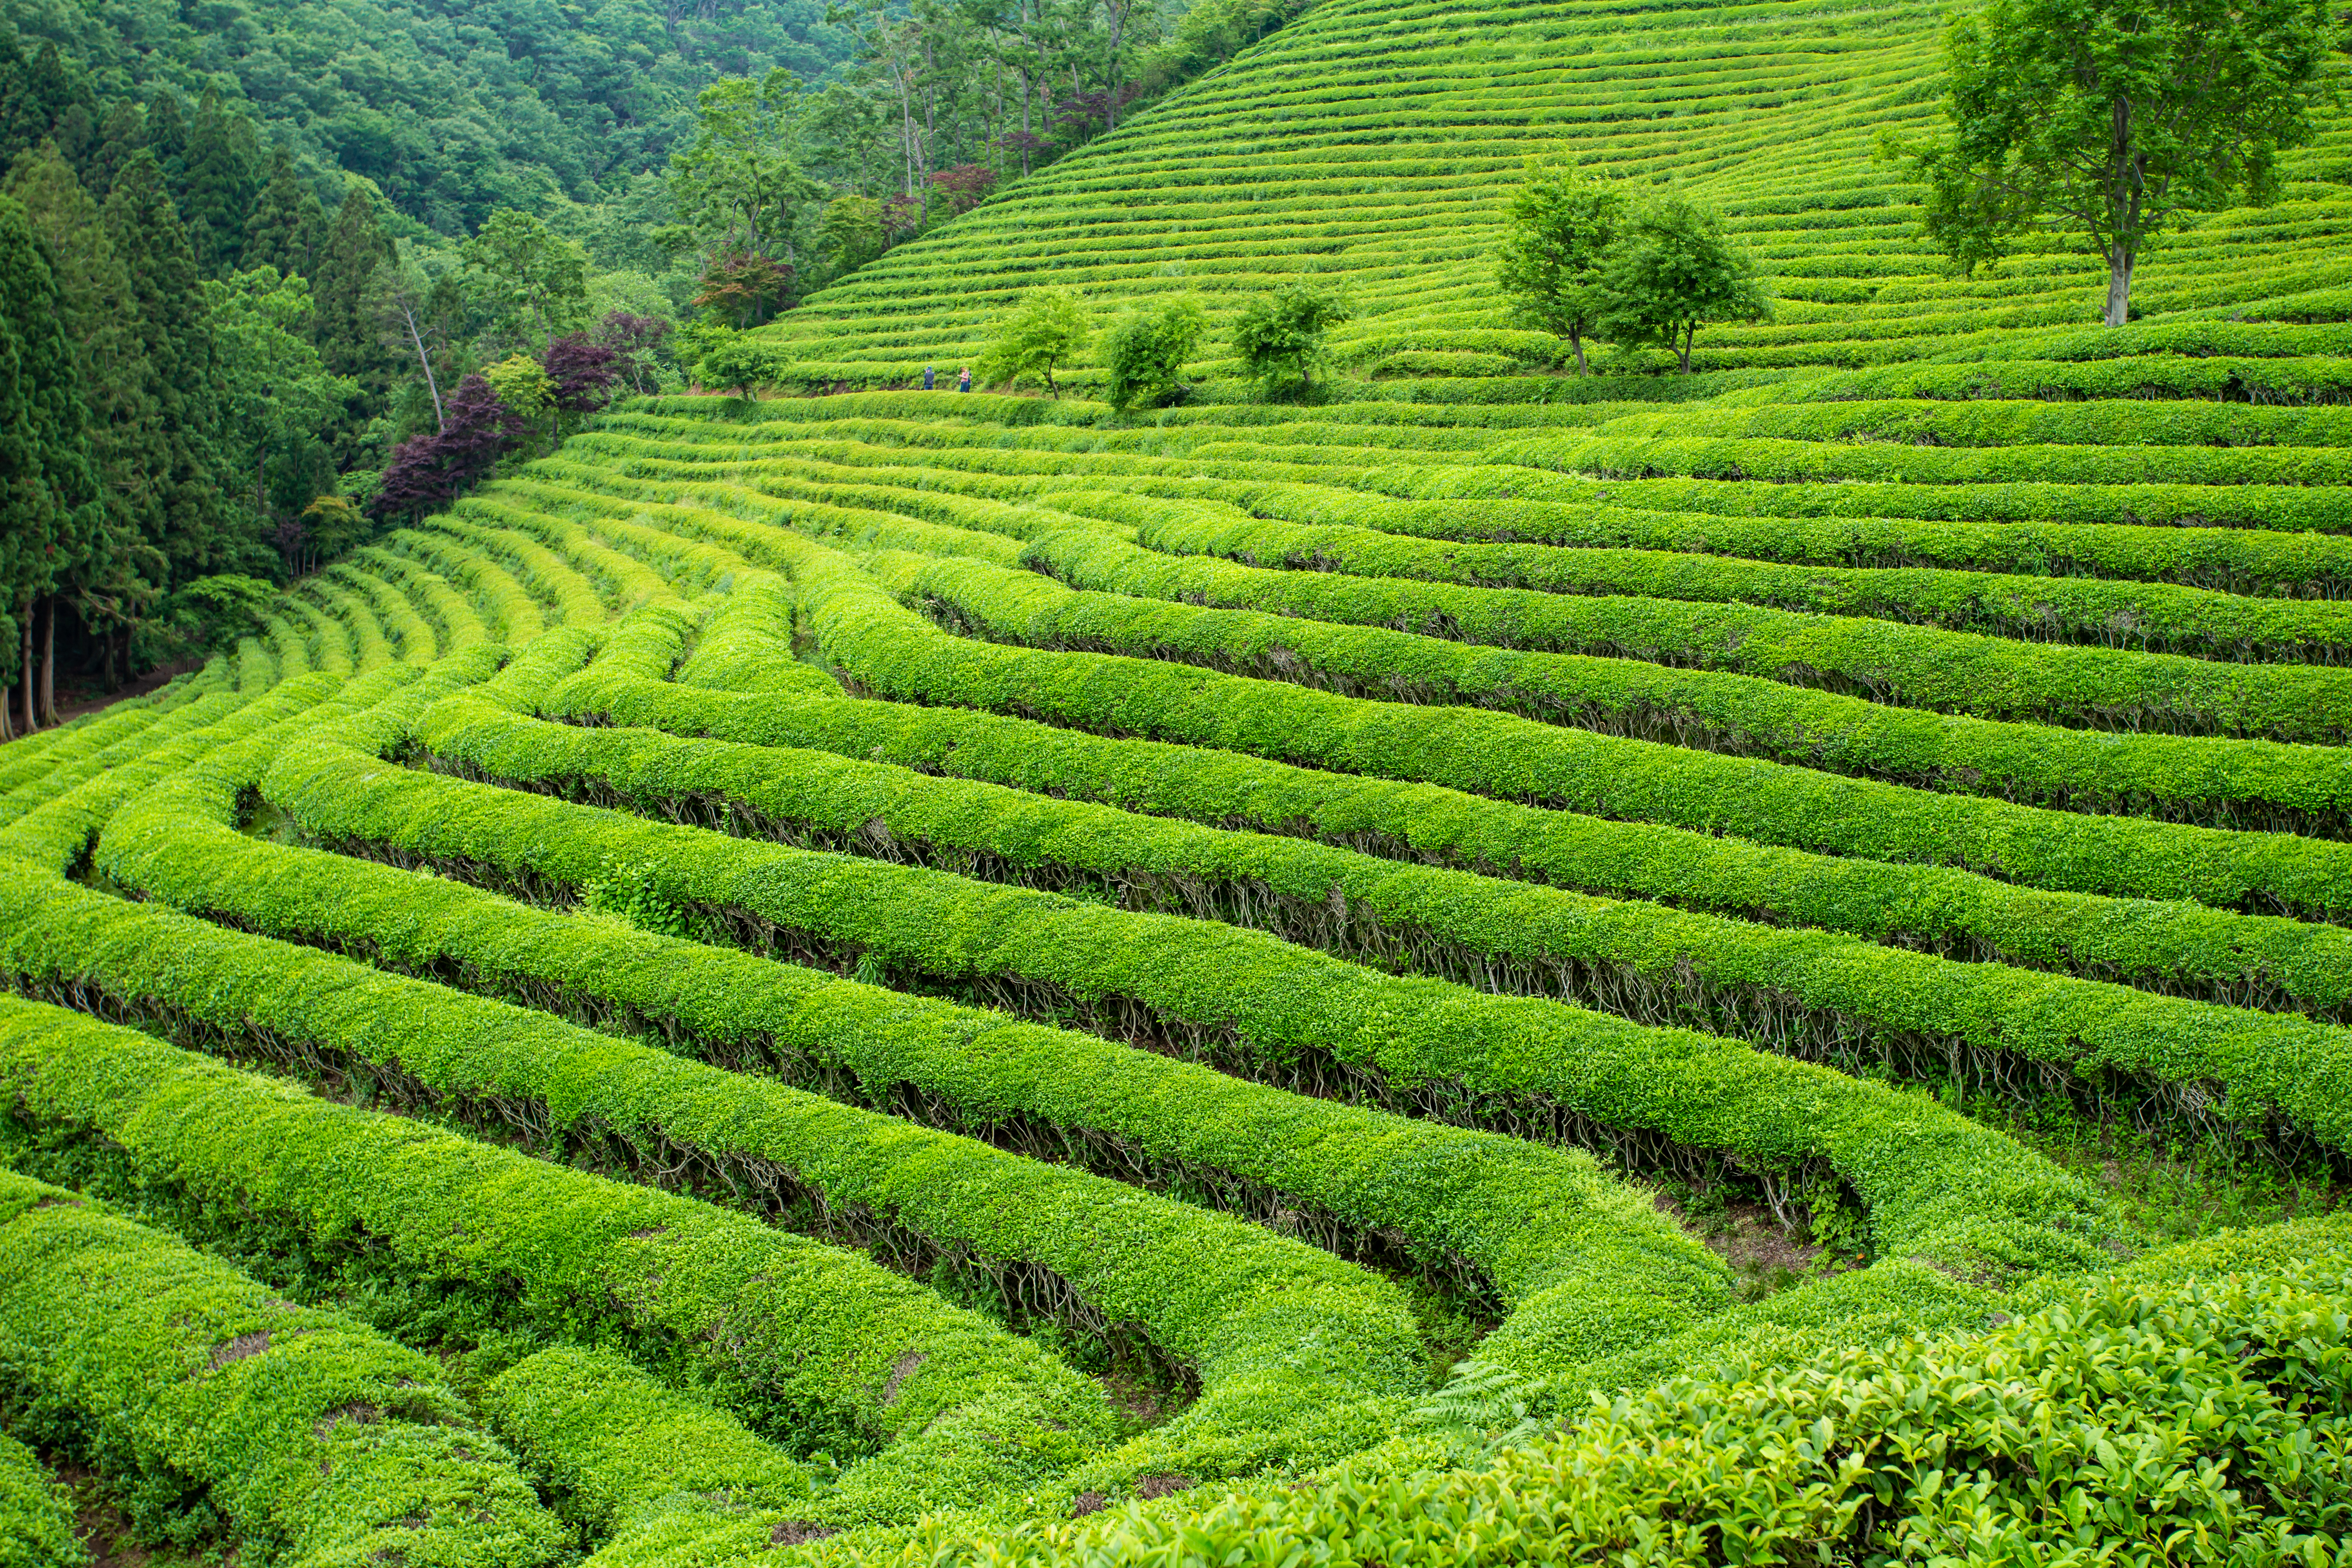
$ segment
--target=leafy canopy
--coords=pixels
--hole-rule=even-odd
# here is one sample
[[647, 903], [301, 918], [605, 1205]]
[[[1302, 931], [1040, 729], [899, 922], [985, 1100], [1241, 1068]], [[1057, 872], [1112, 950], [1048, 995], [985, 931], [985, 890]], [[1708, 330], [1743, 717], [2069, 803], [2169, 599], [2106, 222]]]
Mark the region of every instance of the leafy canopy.
[[1179, 399], [1182, 363], [1195, 350], [1206, 325], [1199, 306], [1189, 299], [1165, 304], [1158, 310], [1138, 310], [1120, 319], [1107, 339], [1108, 399], [1115, 409], [1124, 412], [1132, 407], [1162, 407]]
[[1325, 359], [1324, 336], [1328, 327], [1349, 321], [1351, 310], [1344, 301], [1310, 282], [1290, 282], [1271, 294], [1256, 297], [1244, 308], [1234, 329], [1232, 342], [1248, 374], [1269, 392], [1294, 384], [1302, 392], [1311, 386], [1313, 372]]
[[1582, 339], [1593, 333], [1609, 300], [1601, 285], [1602, 263], [1615, 237], [1625, 203], [1619, 192], [1585, 179], [1575, 168], [1536, 168], [1509, 201], [1504, 235], [1496, 252], [1496, 281], [1527, 320], [1570, 342], [1580, 374], [1588, 370]]
[[1032, 291], [1017, 312], [1003, 323], [980, 362], [978, 374], [982, 383], [1012, 384], [1033, 374], [1042, 380], [1052, 396], [1059, 397], [1054, 373], [1083, 351], [1091, 334], [1085, 306], [1076, 295], [1064, 289]]
[[1626, 218], [1601, 268], [1600, 289], [1606, 299], [1599, 324], [1601, 334], [1623, 344], [1657, 344], [1676, 352], [1681, 371], [1689, 372], [1692, 343], [1700, 326], [1722, 321], [1759, 320], [1770, 314], [1771, 303], [1748, 254], [1728, 237], [1717, 213], [1685, 197], [1669, 195], [1643, 205]]
[[2039, 227], [2072, 237], [2108, 262], [2107, 325], [2126, 321], [2131, 272], [2148, 242], [2183, 212], [2220, 209], [2239, 195], [2258, 205], [2275, 195], [2277, 153], [2308, 140], [2315, 84], [2337, 32], [2325, 0], [1993, 0], [1980, 15], [1957, 17], [1946, 33], [1948, 137], [1923, 147], [1884, 146], [1907, 153], [1926, 185], [1925, 230], [1966, 271], [2007, 253], [2019, 234]]
[[508, 342], [538, 348], [555, 336], [584, 327], [587, 304], [587, 259], [581, 247], [554, 234], [539, 217], [505, 207], [495, 212], [478, 233], [457, 248], [479, 285], [484, 303], [491, 313], [494, 331]]

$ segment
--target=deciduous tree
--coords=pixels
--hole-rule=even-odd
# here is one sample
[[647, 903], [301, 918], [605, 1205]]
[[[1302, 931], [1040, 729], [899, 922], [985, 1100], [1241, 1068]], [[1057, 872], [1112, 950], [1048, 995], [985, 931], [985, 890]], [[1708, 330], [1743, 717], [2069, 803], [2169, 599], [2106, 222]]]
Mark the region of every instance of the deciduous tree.
[[1033, 291], [1011, 318], [1003, 322], [979, 363], [979, 376], [985, 383], [1011, 385], [1032, 374], [1041, 379], [1052, 396], [1059, 398], [1055, 372], [1082, 352], [1091, 333], [1084, 303], [1067, 289], [1043, 289]]
[[1569, 168], [1536, 168], [1508, 203], [1505, 233], [1496, 253], [1496, 281], [1524, 316], [1543, 329], [1569, 340], [1580, 375], [1588, 370], [1583, 339], [1593, 333], [1609, 298], [1601, 285], [1601, 269], [1625, 206], [1622, 195]]
[[1206, 324], [1198, 304], [1183, 299], [1152, 309], [1134, 310], [1120, 320], [1108, 333], [1105, 356], [1108, 372], [1108, 401], [1122, 413], [1134, 406], [1161, 407], [1176, 400], [1180, 394], [1183, 362], [1194, 353]]
[[1601, 334], [1626, 344], [1655, 343], [1675, 352], [1680, 370], [1687, 374], [1696, 331], [1713, 322], [1758, 320], [1769, 314], [1772, 304], [1747, 252], [1729, 237], [1717, 212], [1685, 197], [1669, 195], [1643, 205], [1625, 218], [1603, 261], [1600, 286], [1606, 299], [1599, 325]]
[[1309, 281], [1295, 281], [1249, 301], [1234, 326], [1232, 342], [1247, 373], [1269, 395], [1294, 386], [1301, 394], [1311, 388], [1313, 374], [1326, 359], [1325, 336], [1329, 327], [1350, 320], [1351, 310], [1343, 300]]
[[1912, 149], [1888, 139], [1886, 148], [1907, 153], [1926, 185], [1924, 227], [1966, 270], [2007, 252], [2020, 234], [2038, 228], [2065, 235], [2092, 249], [2106, 265], [2105, 325], [2127, 321], [2133, 271], [2150, 242], [2185, 212], [2216, 209], [2240, 198], [2262, 205], [2275, 195], [2278, 153], [2310, 139], [2310, 106], [2339, 28], [2325, 0], [1994, 0], [1979, 13], [1957, 16], [1946, 33], [1948, 136]]

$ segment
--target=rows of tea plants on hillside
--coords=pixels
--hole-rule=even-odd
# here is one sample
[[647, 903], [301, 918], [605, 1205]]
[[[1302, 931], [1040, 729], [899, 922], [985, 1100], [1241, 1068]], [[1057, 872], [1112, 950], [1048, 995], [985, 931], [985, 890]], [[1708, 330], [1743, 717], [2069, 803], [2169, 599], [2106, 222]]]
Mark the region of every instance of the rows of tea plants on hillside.
[[[1560, 1488], [1594, 1519], [1688, 1484], [1688, 1443], [1764, 1486], [1752, 1413], [2043, 1352], [1996, 1319], [2159, 1339], [2161, 1281], [2218, 1256], [2265, 1281], [2192, 1308], [2258, 1337], [2303, 1320], [2350, 1243], [2332, 1221], [2130, 1259], [2168, 1228], [2008, 1131], [2050, 1121], [2326, 1185], [2352, 1152], [2341, 627], [2327, 526], [2151, 525], [2113, 491], [2252, 493], [2228, 471], [2017, 480], [1908, 474], [1909, 512], [1863, 519], [1836, 563], [1676, 534], [1831, 482], [1623, 470], [1644, 443], [1759, 442], [1845, 452], [1858, 429], [1948, 434], [1894, 452], [2277, 455], [2323, 476], [2341, 449], [2330, 411], [2172, 404], [1736, 402], [1666, 426], [1627, 407], [1187, 409], [1134, 426], [1086, 404], [873, 394], [803, 403], [645, 402], [285, 599], [262, 637], [160, 695], [41, 739], [0, 775], [8, 1160], [62, 1205], [141, 1221], [39, 1242], [131, 1258], [184, 1236], [232, 1270], [205, 1290], [277, 1294], [438, 1363], [480, 1446], [542, 1500], [447, 1561], [856, 1561], [948, 1550], [1055, 1562], [1200, 1527], [1244, 1542], [1297, 1528], [1299, 1504], [1250, 1479], [1271, 1466], [1393, 1544], [1402, 1494], [1496, 1440], [1541, 1467], [1596, 1443], [1647, 1458]], [[56, 1452], [146, 1456], [83, 1372], [49, 1364], [0, 1415]], [[220, 1444], [152, 1452], [243, 1539], [295, 1539], [306, 1517], [218, 1481], [251, 1462]], [[246, 1329], [178, 1352], [98, 1307], [79, 1308], [141, 1388], [204, 1376]], [[387, 1496], [435, 1495], [365, 1529], [428, 1538], [460, 1508], [429, 1447], [392, 1445]], [[2005, 522], [1954, 499], [2007, 482], [2080, 504]], [[1504, 1492], [1456, 1479], [1429, 1496], [1524, 1532]], [[2284, 1500], [2257, 1527], [2295, 1551], [2318, 1516]], [[1788, 1541], [1839, 1538], [1852, 1515], [1784, 1520]], [[1593, 1426], [1588, 1390], [1653, 1390]], [[1903, 1517], [1949, 1530], [1923, 1476]], [[2326, 1418], [2299, 1386], [2281, 1419]]]
[[[2097, 263], [2052, 245], [1958, 278], [1919, 234], [1916, 188], [1876, 151], [1878, 136], [1922, 132], [1935, 121], [1936, 8], [1836, 1], [1703, 7], [1329, 0], [1223, 68], [966, 217], [823, 291], [762, 334], [784, 354], [783, 379], [814, 388], [916, 384], [927, 362], [949, 369], [978, 358], [996, 321], [1034, 287], [1071, 288], [1101, 315], [1169, 298], [1197, 297], [1213, 324], [1198, 373], [1214, 379], [1235, 372], [1221, 334], [1253, 295], [1302, 277], [1348, 298], [1355, 318], [1331, 336], [1342, 370], [1402, 395], [1448, 400], [1587, 395], [1593, 388], [1525, 374], [1570, 363], [1566, 343], [1515, 316], [1492, 285], [1503, 200], [1528, 161], [1570, 149], [1588, 174], [1637, 192], [1683, 189], [1720, 208], [1767, 278], [1778, 304], [1769, 321], [1706, 329], [1691, 362], [1719, 391], [1777, 370], [1939, 365], [1952, 381], [2115, 387], [2113, 336], [2099, 336]], [[2278, 202], [2203, 216], [2151, 252], [2137, 281], [2134, 311], [2180, 321], [2158, 352], [2228, 357], [2223, 363], [2165, 368], [2191, 396], [2232, 384], [2277, 395], [2343, 398], [2341, 325], [2352, 295], [2352, 204], [2343, 188], [2352, 123], [2327, 110], [2315, 143], [2289, 153]], [[1654, 371], [1672, 356], [1626, 349], [1600, 368]], [[1686, 396], [1696, 385], [1637, 375], [1633, 396]]]
[[[2055, 252], [1946, 278], [1872, 133], [1928, 114], [1935, 17], [1920, 5], [1496, 5], [1328, 0], [1225, 69], [790, 315], [773, 332], [835, 396], [629, 400], [542, 457], [303, 580], [201, 670], [0, 755], [0, 1539], [49, 1542], [101, 1497], [144, 1539], [257, 1563], [717, 1568], [719, 1564], [1360, 1563], [2048, 1559], [2057, 1551], [2326, 1567], [2341, 1560], [2352, 1279], [2352, 430], [2336, 129], [2295, 155], [2280, 205], [2216, 215], [2154, 255], [2136, 323], [2096, 330], [2096, 277]], [[1774, 319], [1702, 333], [1688, 376], [1637, 356], [1575, 379], [1495, 299], [1496, 197], [1530, 151], [1570, 136], [1615, 178], [1705, 188], [1772, 275]], [[1078, 283], [1103, 303], [1197, 292], [1213, 320], [1311, 265], [1356, 303], [1324, 401], [1114, 411], [1099, 401], [890, 391], [1036, 283]]]

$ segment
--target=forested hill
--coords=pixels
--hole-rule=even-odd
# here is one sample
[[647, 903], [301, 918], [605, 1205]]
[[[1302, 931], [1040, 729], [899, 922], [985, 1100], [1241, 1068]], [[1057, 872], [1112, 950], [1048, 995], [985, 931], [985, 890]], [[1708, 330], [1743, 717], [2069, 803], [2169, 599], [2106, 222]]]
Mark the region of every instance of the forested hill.
[[[614, 178], [660, 169], [680, 134], [690, 134], [696, 94], [721, 75], [759, 76], [778, 66], [812, 82], [855, 52], [854, 37], [826, 24], [824, 0], [588, 0], [559, 5], [545, 0], [215, 0], [183, 5], [169, 0], [10, 0], [5, 13], [27, 54], [50, 41], [88, 72], [100, 97], [143, 105], [165, 89], [193, 104], [212, 88], [260, 125], [263, 141], [322, 169], [340, 169], [373, 181], [394, 209], [445, 235], [470, 234], [499, 205], [539, 210], [555, 196], [593, 203]], [[91, 129], [104, 138], [106, 109]]]
[[277, 587], [381, 533], [388, 519], [459, 493], [498, 464], [528, 460], [613, 388], [676, 390], [695, 332], [753, 326], [1076, 149], [1307, 8], [1313, 0], [608, 0], [557, 6], [539, 0], [10, 0], [0, 11], [0, 258], [19, 269], [0, 314], [0, 353], [55, 368], [43, 385], [0, 387], [0, 404], [26, 440], [0, 523], [0, 679], [16, 681], [8, 725], [47, 722], [58, 674], [113, 689], [122, 675], [215, 646]]

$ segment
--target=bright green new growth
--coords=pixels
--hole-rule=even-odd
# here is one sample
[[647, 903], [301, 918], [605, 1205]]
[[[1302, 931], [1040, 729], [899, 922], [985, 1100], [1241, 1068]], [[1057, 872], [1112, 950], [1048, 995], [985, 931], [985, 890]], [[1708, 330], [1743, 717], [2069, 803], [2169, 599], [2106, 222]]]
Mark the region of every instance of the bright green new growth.
[[1081, 352], [1092, 333], [1085, 303], [1070, 290], [1055, 289], [1034, 292], [1001, 328], [979, 363], [978, 380], [990, 384], [1014, 385], [1032, 376], [1041, 381], [1056, 400], [1061, 394], [1054, 372]]
[[66, 1489], [53, 1479], [33, 1450], [5, 1434], [0, 1434], [0, 1568], [84, 1568], [89, 1558], [78, 1532], [75, 1510]]
[[[290, 594], [219, 579], [181, 606], [225, 639], [220, 657], [159, 692], [0, 750], [0, 979], [1, 1146], [14, 1163], [266, 1277], [286, 1313], [364, 1310], [387, 1352], [447, 1387], [581, 1568], [1328, 1563], [2105, 1561], [2336, 1568], [2346, 1535], [2343, 1174], [2352, 1152], [2352, 121], [2318, 93], [2266, 207], [2200, 210], [2138, 267], [2126, 326], [2100, 325], [2097, 258], [2017, 233], [2013, 258], [1957, 276], [1922, 234], [1919, 184], [1868, 151], [1944, 125], [1932, 4], [1598, 8], [1564, 0], [1214, 0], [1222, 61], [1029, 178], [840, 195], [789, 229], [793, 125], [844, 101], [755, 77], [711, 95], [671, 188], [711, 301], [678, 348], [699, 394], [625, 400], [449, 508], [313, 563]], [[346, 205], [315, 306], [323, 357], [367, 342], [383, 237], [363, 195]], [[1066, 352], [1000, 378], [1048, 397], [926, 395], [1018, 317]], [[152, 151], [120, 165], [109, 204], [143, 278], [198, 263], [135, 240], [170, 216]], [[63, 154], [11, 177], [53, 256], [100, 221], [65, 197]], [[250, 1517], [237, 1477], [172, 1471], [180, 1516]], [[871, 5], [858, 25], [891, 48], [987, 30]], [[869, 262], [746, 331], [819, 248]], [[271, 256], [307, 221], [292, 174], [263, 198]], [[853, 89], [908, 97], [890, 133], [916, 136], [929, 68]], [[93, 1483], [118, 1497], [163, 1473], [114, 1448]], [[97, 300], [131, 276], [91, 258], [56, 287]], [[393, 1568], [404, 1543], [364, 1540], [333, 1568]], [[113, 353], [85, 304], [66, 342]]]

